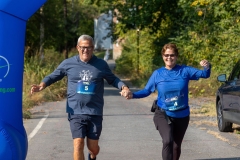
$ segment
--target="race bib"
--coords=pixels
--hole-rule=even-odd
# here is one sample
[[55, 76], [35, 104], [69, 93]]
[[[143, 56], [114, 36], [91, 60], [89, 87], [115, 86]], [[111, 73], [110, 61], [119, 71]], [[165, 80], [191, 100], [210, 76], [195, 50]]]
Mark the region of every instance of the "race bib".
[[78, 81], [77, 88], [77, 93], [84, 94], [95, 94], [95, 84], [88, 81]]
[[174, 111], [182, 109], [186, 107], [186, 105], [184, 103], [184, 95], [179, 95], [181, 96], [177, 96], [171, 97], [166, 99], [165, 102], [166, 106], [169, 111]]

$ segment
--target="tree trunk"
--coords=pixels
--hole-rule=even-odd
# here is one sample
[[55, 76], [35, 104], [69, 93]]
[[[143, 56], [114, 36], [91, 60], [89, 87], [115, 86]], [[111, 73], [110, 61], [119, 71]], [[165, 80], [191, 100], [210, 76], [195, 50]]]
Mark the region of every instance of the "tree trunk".
[[67, 36], [67, 0], [63, 0], [64, 14], [64, 56], [66, 60], [68, 57], [68, 48], [67, 41], [68, 43]]
[[39, 53], [41, 57], [42, 60], [44, 57], [44, 20], [43, 5], [40, 9], [41, 20], [40, 25], [40, 44]]

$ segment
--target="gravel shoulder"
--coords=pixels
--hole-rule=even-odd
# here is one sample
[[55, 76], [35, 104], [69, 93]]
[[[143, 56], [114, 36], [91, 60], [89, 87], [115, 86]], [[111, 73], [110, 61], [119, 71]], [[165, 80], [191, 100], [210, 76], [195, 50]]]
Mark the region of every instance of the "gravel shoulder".
[[236, 147], [236, 148], [240, 149], [240, 142], [239, 144], [240, 136], [239, 132], [240, 128], [239, 125], [234, 124], [233, 127], [233, 132], [221, 132], [218, 130], [217, 121], [217, 116], [208, 116], [204, 114], [198, 113], [191, 113], [205, 105], [211, 105], [215, 107], [215, 97], [199, 97], [197, 98], [190, 98], [189, 103], [191, 107], [191, 112], [190, 125], [193, 125], [201, 129], [201, 130], [205, 130], [208, 134], [210, 134], [214, 136], [220, 140], [225, 142], [232, 146]]

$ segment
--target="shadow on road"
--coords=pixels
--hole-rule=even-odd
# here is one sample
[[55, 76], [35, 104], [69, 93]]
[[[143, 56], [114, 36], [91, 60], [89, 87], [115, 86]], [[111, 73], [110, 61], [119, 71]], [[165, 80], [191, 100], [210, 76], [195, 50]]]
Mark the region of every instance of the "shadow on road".
[[152, 115], [154, 115], [150, 113], [148, 114], [106, 114], [102, 116], [141, 116]]
[[234, 157], [232, 158], [219, 158], [205, 159], [195, 159], [198, 160], [240, 160], [240, 157]]

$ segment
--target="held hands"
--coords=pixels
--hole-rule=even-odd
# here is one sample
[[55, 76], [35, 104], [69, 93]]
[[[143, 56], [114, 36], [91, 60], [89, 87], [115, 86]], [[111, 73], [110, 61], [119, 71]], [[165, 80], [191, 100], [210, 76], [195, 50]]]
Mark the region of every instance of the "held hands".
[[200, 65], [205, 68], [208, 69], [209, 69], [210, 64], [207, 60], [203, 59], [205, 60], [200, 61]]
[[132, 95], [133, 96], [131, 91], [127, 88], [127, 89], [124, 88], [120, 93], [120, 95], [126, 98], [127, 99], [132, 99]]

